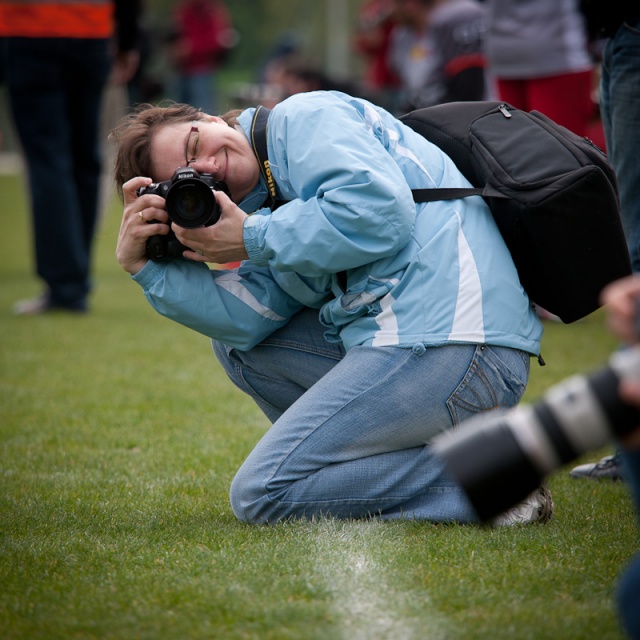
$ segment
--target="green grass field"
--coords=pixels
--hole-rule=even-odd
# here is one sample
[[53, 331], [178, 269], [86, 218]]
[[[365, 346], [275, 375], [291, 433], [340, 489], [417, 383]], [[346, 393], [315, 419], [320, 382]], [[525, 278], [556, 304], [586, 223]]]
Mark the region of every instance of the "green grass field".
[[[4, 639], [343, 639], [622, 639], [614, 608], [615, 577], [639, 545], [633, 509], [623, 484], [572, 480], [564, 468], [548, 480], [557, 508], [549, 525], [498, 529], [402, 523], [320, 521], [287, 523], [276, 526], [247, 526], [236, 521], [228, 503], [228, 487], [238, 466], [269, 425], [257, 408], [228, 382], [212, 355], [208, 340], [156, 315], [113, 257], [121, 211], [116, 201], [105, 217], [98, 240], [92, 312], [85, 316], [53, 315], [19, 319], [9, 313], [13, 301], [41, 292], [32, 267], [30, 225], [22, 177], [0, 175], [0, 341], [0, 637]], [[605, 330], [600, 311], [572, 326], [548, 324], [543, 345], [546, 368], [533, 363], [527, 400], [538, 398], [545, 388], [571, 374], [602, 365], [618, 344]], [[592, 453], [581, 460], [597, 460], [606, 450]]]

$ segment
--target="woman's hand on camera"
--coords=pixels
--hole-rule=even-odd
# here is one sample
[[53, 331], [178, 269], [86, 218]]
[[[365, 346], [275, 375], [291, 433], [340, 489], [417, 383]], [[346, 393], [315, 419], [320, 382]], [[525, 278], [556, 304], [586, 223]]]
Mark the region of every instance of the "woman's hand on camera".
[[222, 191], [213, 191], [221, 212], [219, 220], [212, 226], [193, 229], [186, 229], [173, 224], [172, 228], [180, 242], [193, 250], [184, 252], [184, 257], [201, 262], [212, 262], [220, 264], [244, 260], [248, 258], [243, 239], [243, 228], [244, 222], [248, 216]]
[[165, 209], [165, 199], [158, 195], [150, 194], [138, 196], [137, 189], [148, 186], [152, 182], [150, 178], [136, 177], [125, 183], [122, 188], [124, 201], [124, 208], [116, 250], [116, 258], [125, 271], [131, 274], [135, 274], [145, 266], [148, 260], [146, 256], [146, 244], [149, 237], [156, 235], [166, 235], [169, 231], [168, 223], [169, 219]]

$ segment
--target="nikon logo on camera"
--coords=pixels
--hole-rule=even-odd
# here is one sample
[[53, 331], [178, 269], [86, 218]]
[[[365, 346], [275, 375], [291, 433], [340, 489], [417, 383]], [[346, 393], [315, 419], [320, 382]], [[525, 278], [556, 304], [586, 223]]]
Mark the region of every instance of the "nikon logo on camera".
[[181, 180], [183, 179], [195, 177], [195, 174], [193, 170], [187, 170], [183, 171], [179, 171], [175, 174], [173, 179], [176, 180]]

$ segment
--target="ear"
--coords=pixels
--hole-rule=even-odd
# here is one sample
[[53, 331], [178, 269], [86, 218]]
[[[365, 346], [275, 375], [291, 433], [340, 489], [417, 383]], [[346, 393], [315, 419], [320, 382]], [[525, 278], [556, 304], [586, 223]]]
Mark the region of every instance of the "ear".
[[204, 119], [212, 122], [223, 123], [224, 123], [224, 120], [218, 116], [208, 115], [206, 115]]

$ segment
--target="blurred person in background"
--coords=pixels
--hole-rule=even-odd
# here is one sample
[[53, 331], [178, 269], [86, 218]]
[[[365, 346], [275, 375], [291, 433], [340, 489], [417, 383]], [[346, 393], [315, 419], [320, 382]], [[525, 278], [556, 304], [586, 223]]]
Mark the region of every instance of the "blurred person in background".
[[585, 21], [576, 0], [485, 0], [487, 29], [485, 40], [485, 51], [488, 70], [495, 82], [498, 98], [524, 111], [538, 110], [559, 124], [582, 136], [587, 136], [590, 123], [597, 110], [592, 98], [592, 85], [594, 68]]
[[[602, 300], [607, 312], [607, 323], [611, 331], [628, 345], [639, 345], [640, 337], [638, 332], [640, 307], [640, 274], [636, 274], [617, 281], [603, 289]], [[620, 575], [617, 587], [617, 604], [623, 627], [630, 640], [640, 640], [640, 554], [637, 554]], [[618, 456], [625, 473], [638, 515], [640, 518], [640, 428], [621, 439]], [[628, 379], [621, 381], [619, 395], [624, 402], [640, 408], [640, 380]]]
[[390, 67], [389, 52], [391, 36], [395, 22], [393, 0], [365, 0], [360, 8], [356, 30], [352, 39], [353, 50], [365, 60], [365, 69], [363, 79], [363, 89], [366, 95], [377, 104], [393, 111], [399, 85], [399, 79]]
[[[605, 39], [602, 55], [600, 90], [600, 107], [608, 156], [616, 173], [620, 196], [622, 222], [631, 258], [634, 273], [640, 273], [640, 165], [637, 156], [640, 145], [640, 9], [621, 2], [605, 2], [601, 0], [583, 0], [581, 6], [591, 38]], [[587, 463], [573, 468], [570, 475], [575, 478], [620, 480], [624, 478], [624, 469], [621, 463], [620, 452], [616, 451], [594, 463]]]
[[172, 97], [178, 102], [189, 104], [201, 109], [205, 112], [217, 112], [219, 99], [216, 74], [226, 61], [236, 43], [237, 35], [232, 26], [231, 17], [225, 4], [220, 0], [179, 0], [175, 5], [173, 12], [173, 26], [168, 39], [168, 52], [170, 61], [174, 68], [174, 76], [172, 80]]
[[640, 165], [637, 154], [640, 147], [640, 8], [627, 8], [623, 20], [615, 30], [603, 32], [610, 35], [605, 45], [603, 52], [600, 93], [600, 104], [608, 155], [617, 175], [621, 201], [621, 216], [628, 244], [634, 272], [640, 272]]
[[488, 84], [485, 77], [483, 47], [485, 24], [483, 3], [472, 0], [394, 0], [396, 24], [392, 32], [389, 55], [391, 68], [400, 77], [402, 95], [398, 105], [399, 112], [403, 113], [415, 109], [453, 101], [467, 101], [488, 99]]
[[[359, 94], [355, 86], [348, 81], [339, 80], [332, 77], [320, 69], [319, 65], [308, 63], [302, 60], [290, 60], [282, 63], [277, 74], [272, 77], [272, 85], [278, 85], [280, 99], [271, 106], [295, 94], [313, 91], [341, 91], [355, 95]], [[358, 97], [370, 97], [361, 95]]]
[[29, 2], [0, 2], [0, 34], [4, 42], [5, 74], [9, 103], [26, 162], [32, 213], [37, 274], [45, 283], [45, 291], [38, 298], [17, 302], [13, 311], [20, 315], [34, 315], [56, 309], [78, 312], [87, 311], [91, 285], [90, 271], [94, 232], [97, 220], [101, 170], [100, 119], [103, 95], [110, 73], [120, 82], [125, 82], [135, 73], [138, 57], [136, 48], [139, 5], [138, 0], [95, 0], [70, 3], [34, 0]]

